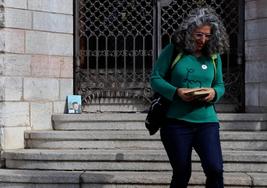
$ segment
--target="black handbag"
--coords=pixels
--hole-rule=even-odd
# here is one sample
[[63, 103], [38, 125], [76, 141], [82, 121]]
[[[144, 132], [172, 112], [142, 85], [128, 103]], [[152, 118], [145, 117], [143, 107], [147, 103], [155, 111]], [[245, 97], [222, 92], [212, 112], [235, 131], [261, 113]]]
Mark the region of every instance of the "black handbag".
[[170, 101], [159, 94], [157, 92], [154, 96], [152, 101], [151, 102], [147, 115], [145, 123], [146, 128], [149, 132], [150, 135], [153, 135], [164, 125], [166, 116], [165, 115], [169, 107], [170, 103]]
[[[149, 107], [147, 115], [145, 122], [146, 129], [148, 130], [150, 135], [153, 135], [165, 124], [166, 116], [167, 111], [171, 102], [158, 93], [155, 93], [151, 101], [150, 107]], [[174, 60], [173, 62], [170, 66], [166, 74], [164, 79], [167, 81], [170, 79], [171, 72], [173, 69], [176, 63], [181, 59], [182, 55], [182, 53], [180, 53], [176, 56], [175, 60], [173, 57], [178, 53], [173, 52], [173, 56], [171, 59]]]

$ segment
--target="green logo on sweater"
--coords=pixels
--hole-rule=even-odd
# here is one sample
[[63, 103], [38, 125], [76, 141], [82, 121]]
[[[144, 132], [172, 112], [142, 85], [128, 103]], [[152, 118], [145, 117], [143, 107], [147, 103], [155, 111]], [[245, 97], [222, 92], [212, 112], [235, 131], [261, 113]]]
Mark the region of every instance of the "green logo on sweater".
[[197, 80], [193, 80], [189, 79], [191, 73], [192, 75], [192, 73], [196, 71], [192, 68], [187, 68], [187, 73], [186, 77], [183, 81], [185, 84], [186, 82], [187, 88], [189, 88], [202, 87], [202, 85], [201, 81]]

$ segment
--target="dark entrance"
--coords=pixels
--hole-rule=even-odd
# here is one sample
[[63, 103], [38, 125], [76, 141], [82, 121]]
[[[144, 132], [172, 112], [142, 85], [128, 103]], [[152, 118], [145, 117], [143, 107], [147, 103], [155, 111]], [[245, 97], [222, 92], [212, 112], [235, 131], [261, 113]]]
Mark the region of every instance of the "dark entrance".
[[149, 76], [155, 60], [159, 52], [164, 46], [170, 42], [171, 36], [183, 19], [191, 9], [201, 6], [208, 5], [215, 9], [218, 14], [222, 17], [230, 37], [230, 51], [222, 56], [223, 64], [224, 78], [226, 85], [226, 94], [220, 105], [224, 111], [242, 111], [244, 102], [243, 101], [244, 88], [243, 73], [243, 20], [244, 4], [242, 0], [209, 0], [205, 1], [199, 0], [184, 0], [180, 1], [162, 0], [102, 0], [100, 1], [90, 0], [75, 1], [75, 89], [75, 93], [82, 95], [84, 105], [88, 104], [93, 100], [103, 98], [120, 98], [139, 99], [145, 102], [151, 95], [151, 89], [149, 83]]

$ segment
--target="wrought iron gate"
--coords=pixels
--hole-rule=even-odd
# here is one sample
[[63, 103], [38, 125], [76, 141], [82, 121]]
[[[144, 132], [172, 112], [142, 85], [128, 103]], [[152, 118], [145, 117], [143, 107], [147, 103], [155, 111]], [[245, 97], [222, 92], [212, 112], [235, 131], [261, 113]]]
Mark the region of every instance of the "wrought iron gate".
[[170, 40], [172, 33], [177, 29], [179, 24], [191, 9], [202, 6], [212, 6], [223, 19], [230, 37], [230, 49], [229, 53], [222, 56], [224, 63], [224, 77], [226, 85], [226, 94], [224, 100], [227, 103], [233, 103], [239, 112], [243, 105], [243, 40], [243, 19], [244, 5], [243, 0], [178, 0], [113, 0], [103, 0], [99, 1], [93, 0], [75, 0], [75, 62], [75, 93], [82, 95], [84, 104], [88, 104], [93, 98], [107, 98], [111, 97], [126, 98], [136, 98], [145, 99], [151, 96], [151, 89], [149, 83], [149, 78], [153, 63], [157, 57], [160, 51]]

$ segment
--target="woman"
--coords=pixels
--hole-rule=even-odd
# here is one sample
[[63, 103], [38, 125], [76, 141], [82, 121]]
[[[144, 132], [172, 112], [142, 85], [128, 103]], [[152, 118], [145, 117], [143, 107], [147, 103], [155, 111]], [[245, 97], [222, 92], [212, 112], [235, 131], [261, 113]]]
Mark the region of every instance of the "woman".
[[[154, 91], [159, 93], [172, 102], [166, 115], [167, 119], [166, 125], [160, 131], [161, 139], [168, 155], [173, 171], [172, 181], [170, 187], [173, 188], [183, 188], [187, 187], [191, 174], [191, 158], [192, 148], [194, 148], [200, 158], [203, 169], [206, 176], [206, 188], [223, 188], [223, 165], [219, 134], [219, 125], [217, 115], [214, 108], [214, 104], [221, 98], [225, 91], [222, 72], [222, 62], [219, 54], [227, 50], [229, 46], [227, 34], [223, 25], [213, 10], [209, 8], [199, 8], [191, 11], [187, 19], [181, 24], [181, 28], [176, 32], [171, 43], [164, 48], [154, 67], [151, 77], [151, 85]], [[173, 53], [177, 54], [182, 53], [182, 56], [172, 69], [171, 74], [171, 79], [167, 82], [164, 78], [171, 64]], [[200, 88], [208, 94], [201, 97], [188, 94], [192, 91]], [[216, 53], [216, 59], [214, 62], [211, 57]]]

